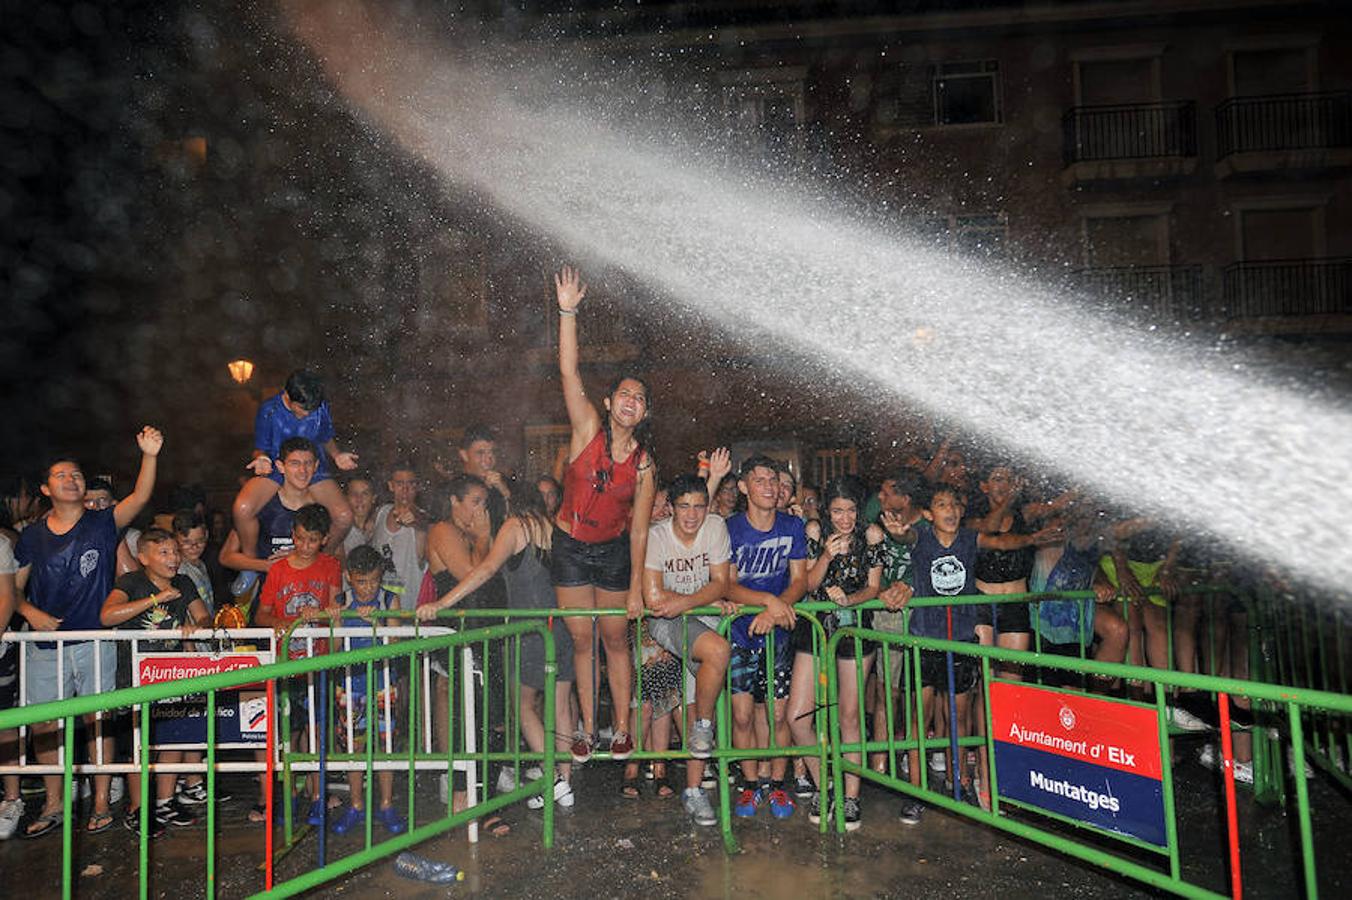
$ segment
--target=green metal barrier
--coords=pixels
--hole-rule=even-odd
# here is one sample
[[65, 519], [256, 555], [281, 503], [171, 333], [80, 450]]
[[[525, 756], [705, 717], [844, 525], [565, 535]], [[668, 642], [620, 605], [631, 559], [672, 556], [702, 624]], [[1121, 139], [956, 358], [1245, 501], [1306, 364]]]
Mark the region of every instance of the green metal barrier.
[[[138, 708], [141, 718], [141, 807], [138, 896], [149, 897], [149, 786], [155, 767], [150, 754], [150, 714], [152, 702], [205, 694], [208, 714], [206, 773], [208, 818], [204, 867], [206, 897], [213, 898], [216, 892], [216, 830], [215, 825], [217, 741], [213, 722], [217, 692], [265, 682], [271, 699], [278, 681], [354, 666], [366, 668], [368, 706], [365, 765], [367, 792], [365, 849], [319, 867], [283, 884], [272, 884], [272, 809], [267, 809], [265, 891], [255, 896], [289, 896], [318, 886], [351, 871], [532, 796], [542, 796], [544, 820], [543, 843], [547, 849], [554, 841], [553, 778], [540, 778], [456, 813], [451, 812], [417, 826], [410, 788], [409, 831], [373, 845], [371, 838], [370, 786], [375, 777], [373, 683], [375, 663], [405, 657], [414, 668], [422, 654], [446, 652], [452, 660], [456, 649], [478, 642], [514, 639], [526, 634], [540, 634], [544, 642], [546, 687], [552, 697], [556, 666], [553, 636], [540, 623], [521, 622], [458, 633], [414, 638], [396, 643], [86, 696], [0, 711], [0, 730], [57, 720], [65, 722], [63, 851], [62, 856], [62, 897], [72, 897], [75, 860], [73, 856], [74, 748], [76, 718], [96, 712]], [[274, 756], [276, 710], [269, 709], [268, 773]], [[554, 771], [554, 745], [548, 741], [540, 758], [547, 771]], [[555, 725], [553, 703], [545, 704], [545, 728], [551, 733]], [[452, 766], [459, 757], [445, 753], [435, 758]], [[409, 753], [409, 777], [411, 785], [417, 754]], [[283, 802], [290, 808], [288, 779]]]
[[[1248, 697], [1284, 712], [1295, 761], [1296, 810], [1300, 832], [1303, 881], [1306, 897], [1318, 896], [1308, 793], [1302, 768], [1306, 750], [1302, 721], [1310, 715], [1345, 717], [1352, 713], [1352, 697], [1325, 691], [1260, 683], [992, 647], [847, 627], [831, 636], [826, 657], [833, 661], [842, 640], [869, 641], [902, 648], [914, 678], [915, 700], [919, 703], [919, 654], [923, 649], [979, 659], [982, 670], [981, 682], [986, 714], [986, 736], [964, 740], [964, 746], [985, 745], [992, 763], [990, 812], [932, 790], [924, 782], [924, 750], [935, 743], [921, 735], [899, 739], [891, 736], [885, 747], [921, 751], [921, 786], [846, 760], [844, 753], [869, 749], [873, 744], [844, 744], [833, 715], [831, 737], [832, 771], [854, 774], [871, 782], [1035, 842], [1097, 866], [1183, 896], [1212, 897], [1225, 896], [1183, 879], [1174, 807], [1166, 710], [1166, 689], [1181, 688], [1214, 693], [1225, 702], [1232, 696]], [[1094, 843], [1010, 817], [1001, 807], [990, 718], [990, 694], [992, 661], [1113, 679], [1121, 679], [1152, 685], [1163, 764], [1162, 772], [1167, 840], [1164, 848], [1094, 828]], [[1157, 853], [1164, 858], [1167, 869], [1153, 867], [1099, 846], [1105, 838], [1119, 841], [1135, 850]], [[828, 663], [828, 703], [836, 702], [840, 688]], [[1034, 812], [1071, 828], [1086, 827], [1039, 809]], [[955, 598], [928, 598], [916, 604], [946, 605]], [[838, 811], [842, 792], [841, 779], [836, 779], [835, 788]], [[844, 830], [838, 812], [836, 826]]]

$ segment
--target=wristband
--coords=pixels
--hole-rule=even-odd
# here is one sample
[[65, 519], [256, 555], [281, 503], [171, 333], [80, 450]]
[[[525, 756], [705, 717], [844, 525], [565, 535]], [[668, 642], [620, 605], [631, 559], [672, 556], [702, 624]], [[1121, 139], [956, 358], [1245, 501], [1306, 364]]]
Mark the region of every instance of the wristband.
[[574, 317], [577, 315], [576, 310], [571, 310], [560, 307], [558, 310], [560, 316], [570, 317]]

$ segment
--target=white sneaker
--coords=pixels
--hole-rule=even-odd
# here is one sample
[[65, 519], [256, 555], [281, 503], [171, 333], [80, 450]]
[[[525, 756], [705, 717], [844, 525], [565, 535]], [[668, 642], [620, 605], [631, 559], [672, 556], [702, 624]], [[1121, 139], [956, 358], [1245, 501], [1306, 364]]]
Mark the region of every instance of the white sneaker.
[[21, 799], [0, 801], [0, 841], [7, 840], [14, 835], [25, 808], [25, 802]]
[[[1220, 765], [1215, 743], [1205, 743], [1198, 752], [1198, 762], [1207, 769], [1214, 770]], [[1234, 777], [1237, 782], [1249, 785], [1253, 785], [1253, 767], [1251, 762], [1244, 762], [1234, 761]]]
[[[1288, 771], [1294, 772], [1294, 747], [1288, 747], [1287, 752]], [[1312, 766], [1307, 756], [1304, 763], [1304, 774], [1307, 779], [1313, 777], [1314, 771]]]
[[438, 789], [438, 794], [440, 802], [443, 806], [449, 803], [449, 777], [448, 773], [443, 773], [439, 776]]
[[947, 761], [944, 752], [932, 751], [929, 761], [931, 771], [938, 774], [944, 774], [947, 770]]
[[123, 798], [125, 794], [125, 781], [123, 776], [115, 776], [111, 777], [109, 795], [109, 802], [110, 806], [118, 804]]
[[[559, 776], [554, 783], [554, 799], [556, 804], [564, 808], [572, 808], [575, 802], [575, 796], [570, 783]], [[538, 795], [527, 798], [527, 808], [534, 810], [542, 809], [544, 805], [543, 796]]]
[[1210, 726], [1205, 722], [1191, 713], [1179, 706], [1169, 707], [1170, 718], [1174, 726], [1182, 730], [1190, 732], [1199, 732], [1211, 730]]
[[[500, 770], [497, 785], [497, 793], [507, 793], [515, 790], [517, 786], [515, 770], [509, 766]], [[524, 770], [524, 779], [528, 782], [537, 780], [544, 776], [542, 770], [539, 766], [533, 766]]]

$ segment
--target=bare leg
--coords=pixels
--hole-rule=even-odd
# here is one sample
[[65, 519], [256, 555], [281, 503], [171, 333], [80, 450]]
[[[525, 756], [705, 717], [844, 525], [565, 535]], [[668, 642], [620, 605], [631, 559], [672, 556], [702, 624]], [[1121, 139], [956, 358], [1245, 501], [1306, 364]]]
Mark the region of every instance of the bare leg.
[[[601, 618], [598, 624], [602, 644], [605, 649], [608, 679], [615, 719], [614, 731], [631, 733], [629, 717], [633, 686], [633, 665], [628, 637], [628, 620], [621, 616], [608, 616]], [[597, 608], [622, 608], [627, 600], [626, 594], [595, 589]]]
[[[859, 660], [837, 659], [838, 683], [843, 686], [839, 693], [839, 721], [842, 743], [859, 743], [862, 734], [861, 721], [861, 696], [858, 687], [858, 669], [862, 669], [862, 676], [866, 682], [874, 658], [872, 653]], [[858, 776], [847, 774], [845, 778], [845, 796], [857, 798], [860, 794], [861, 780]], [[847, 753], [846, 758], [857, 765], [862, 761], [861, 753]], [[815, 728], [808, 741], [815, 740]]]
[[[790, 691], [786, 713], [793, 744], [799, 746], [816, 744], [815, 709], [816, 705], [815, 686], [817, 681], [815, 659], [811, 654], [799, 652], [795, 654]], [[821, 786], [820, 760], [817, 756], [800, 757], [816, 785]]]
[[330, 478], [311, 484], [310, 491], [315, 500], [327, 509], [331, 517], [331, 525], [325, 547], [325, 552], [336, 553], [342, 546], [343, 540], [353, 523], [353, 513], [336, 481]]
[[266, 505], [278, 491], [280, 486], [269, 478], [261, 477], [253, 477], [242, 487], [233, 504], [232, 511], [235, 529], [240, 539], [240, 546], [243, 553], [250, 556], [256, 553], [259, 534], [259, 528], [257, 516], [262, 507]]
[[[755, 714], [764, 709], [755, 703], [751, 693], [738, 693], [731, 696], [733, 743], [734, 748], [745, 749], [753, 749], [759, 746], [756, 733], [756, 721], [764, 718]], [[744, 780], [749, 783], [755, 783], [758, 775], [758, 762], [753, 759], [743, 759], [740, 763]]]
[[[585, 616], [570, 616], [563, 619], [573, 641], [576, 685], [583, 729], [589, 735], [595, 736], [596, 732], [594, 701], [595, 693], [595, 663], [593, 654], [594, 618]], [[559, 607], [567, 609], [595, 609], [595, 590], [590, 586], [555, 587]]]

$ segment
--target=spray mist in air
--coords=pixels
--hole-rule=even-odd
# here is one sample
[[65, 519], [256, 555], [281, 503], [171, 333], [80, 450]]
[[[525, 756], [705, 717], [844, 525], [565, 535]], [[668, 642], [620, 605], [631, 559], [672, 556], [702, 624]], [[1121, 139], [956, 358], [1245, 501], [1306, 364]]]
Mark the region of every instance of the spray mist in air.
[[289, 5], [290, 23], [355, 110], [462, 190], [470, 191], [571, 250], [580, 261], [617, 266], [733, 333], [750, 336], [768, 359], [788, 347], [819, 360], [833, 378], [906, 400], [1015, 454], [1041, 462], [1132, 509], [1165, 517], [1176, 525], [1218, 536], [1256, 560], [1279, 565], [1299, 577], [1333, 587], [1352, 581], [1346, 535], [1352, 532], [1352, 414], [1299, 388], [1268, 383], [1201, 345], [1126, 327], [1011, 269], [945, 253], [919, 238], [871, 224], [863, 213], [822, 196], [821, 187], [708, 163], [707, 145], [638, 133], [597, 111], [608, 107], [560, 101], [559, 68], [500, 70], [432, 37], [377, 20], [360, 3], [326, 2]]

